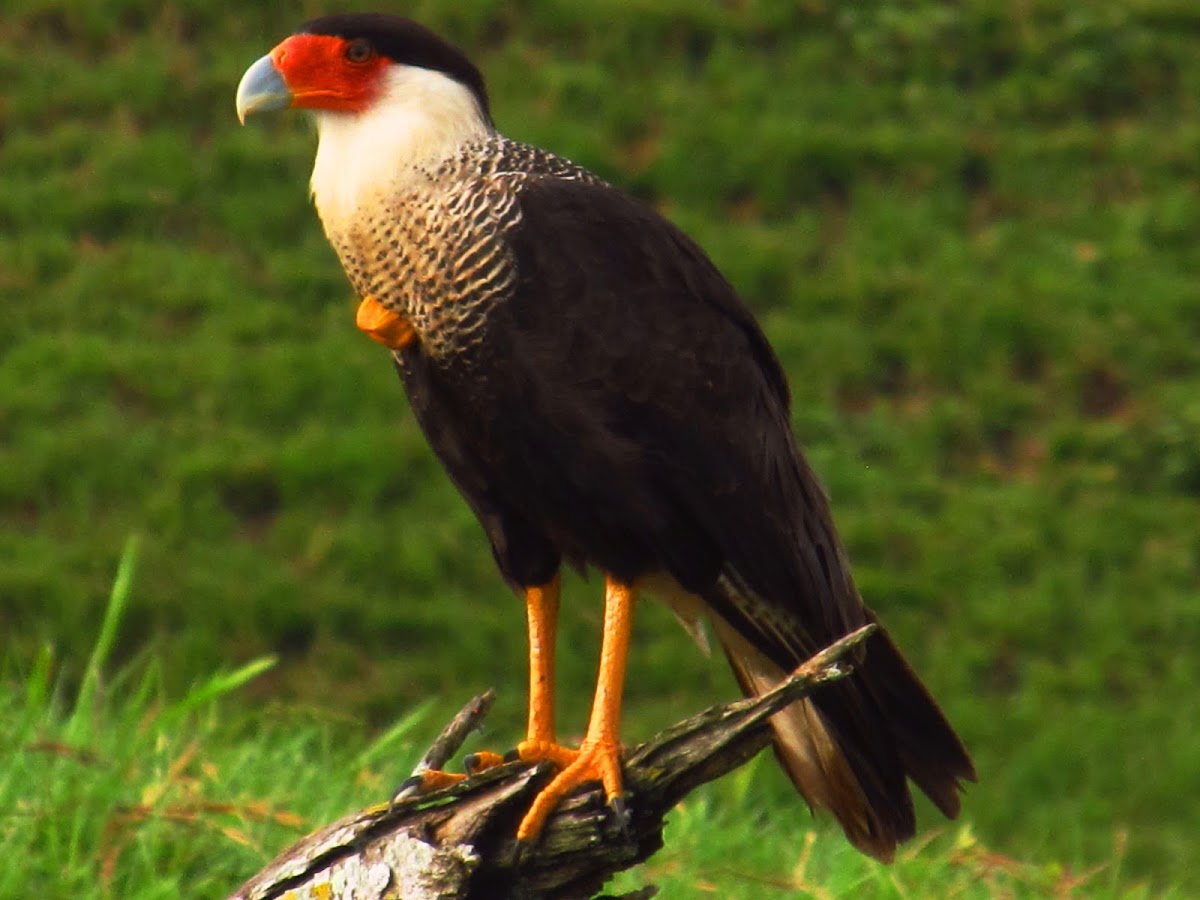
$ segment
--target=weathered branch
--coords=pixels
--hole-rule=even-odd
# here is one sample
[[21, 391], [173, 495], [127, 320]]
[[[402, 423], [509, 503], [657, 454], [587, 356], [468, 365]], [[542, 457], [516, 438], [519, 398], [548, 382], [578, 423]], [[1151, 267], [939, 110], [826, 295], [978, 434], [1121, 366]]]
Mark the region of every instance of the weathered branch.
[[[400, 900], [481, 900], [485, 898], [531, 898], [562, 900], [590, 897], [615, 873], [643, 861], [661, 848], [665, 814], [693, 789], [744, 764], [771, 742], [768, 718], [783, 707], [851, 671], [843, 657], [866, 638], [874, 626], [864, 627], [820, 652], [776, 688], [762, 696], [714, 707], [671, 727], [626, 754], [623, 762], [628, 819], [623, 828], [607, 807], [600, 785], [582, 790], [559, 806], [536, 845], [520, 846], [514, 837], [521, 816], [552, 774], [550, 766], [515, 763], [495, 767], [447, 789], [417, 796], [405, 788], [392, 801], [354, 813], [302, 839], [239, 889], [229, 900]], [[476, 698], [449, 724], [417, 769], [441, 767], [484, 716], [494, 697], [491, 692]]]

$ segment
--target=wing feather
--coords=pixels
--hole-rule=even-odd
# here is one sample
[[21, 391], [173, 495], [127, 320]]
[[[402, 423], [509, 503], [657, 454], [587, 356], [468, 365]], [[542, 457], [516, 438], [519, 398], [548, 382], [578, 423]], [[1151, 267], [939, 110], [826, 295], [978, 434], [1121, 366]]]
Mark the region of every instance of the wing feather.
[[719, 571], [679, 547], [670, 547], [664, 562], [676, 561], [673, 576], [694, 591], [720, 573], [742, 583], [776, 609], [778, 622], [762, 629], [750, 620], [738, 623], [767, 655], [781, 662], [822, 646], [861, 623], [863, 614], [835, 535], [825, 495], [798, 451], [790, 429], [788, 388], [782, 368], [756, 321], [730, 285], [695, 243], [646, 205], [607, 185], [532, 178], [520, 191], [521, 225], [510, 239], [518, 270], [515, 319], [522, 332], [526, 360], [546, 394], [567, 393], [560, 403], [602, 419], [605, 427], [637, 448], [638, 480], [653, 487], [667, 509], [663, 525], [689, 524], [683, 533], [701, 532], [720, 557]]

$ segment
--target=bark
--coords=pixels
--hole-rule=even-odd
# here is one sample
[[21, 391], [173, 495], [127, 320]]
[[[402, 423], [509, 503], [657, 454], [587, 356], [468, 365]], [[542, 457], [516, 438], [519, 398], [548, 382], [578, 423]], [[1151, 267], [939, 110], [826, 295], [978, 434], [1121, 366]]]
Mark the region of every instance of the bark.
[[[623, 755], [625, 816], [618, 816], [606, 802], [600, 785], [583, 788], [557, 808], [537, 843], [522, 845], [513, 838], [519, 821], [535, 795], [554, 773], [549, 766], [514, 763], [497, 766], [440, 792], [420, 794], [404, 786], [392, 801], [354, 813], [302, 839], [242, 886], [229, 900], [496, 900], [573, 900], [592, 897], [613, 874], [643, 861], [662, 847], [665, 815], [692, 790], [744, 764], [771, 742], [770, 715], [851, 670], [845, 655], [862, 642], [874, 627], [869, 625], [830, 646], [797, 669], [791, 677], [767, 694], [714, 707], [671, 727]], [[486, 713], [495, 694], [477, 696], [446, 728], [414, 772], [443, 766]], [[649, 886], [626, 899], [651, 897], [655, 890]]]

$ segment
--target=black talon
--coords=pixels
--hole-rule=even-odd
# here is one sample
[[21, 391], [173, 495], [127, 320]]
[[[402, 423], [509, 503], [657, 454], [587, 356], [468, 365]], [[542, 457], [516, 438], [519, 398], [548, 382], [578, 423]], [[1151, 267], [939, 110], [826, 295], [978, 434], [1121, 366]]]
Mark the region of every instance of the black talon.
[[389, 812], [393, 811], [396, 804], [414, 794], [418, 793], [424, 782], [422, 776], [418, 774], [415, 774], [410, 776], [403, 781], [392, 791], [388, 804]]
[[618, 794], [611, 798], [608, 804], [610, 810], [615, 818], [622, 836], [626, 843], [633, 843], [631, 829], [631, 813], [627, 805], [623, 794]]
[[533, 857], [537, 839], [518, 839], [515, 841], [516, 849], [516, 858], [515, 862], [518, 869]]
[[519, 749], [514, 747], [505, 753], [503, 758], [505, 763], [510, 763], [520, 761], [521, 757], [520, 756]]
[[469, 753], [464, 756], [463, 761], [464, 771], [469, 775], [474, 775], [478, 773], [480, 762], [480, 757], [478, 753]]
[[393, 797], [402, 793], [413, 790], [417, 790], [424, 786], [424, 777], [420, 774], [413, 774], [404, 780], [393, 793]]

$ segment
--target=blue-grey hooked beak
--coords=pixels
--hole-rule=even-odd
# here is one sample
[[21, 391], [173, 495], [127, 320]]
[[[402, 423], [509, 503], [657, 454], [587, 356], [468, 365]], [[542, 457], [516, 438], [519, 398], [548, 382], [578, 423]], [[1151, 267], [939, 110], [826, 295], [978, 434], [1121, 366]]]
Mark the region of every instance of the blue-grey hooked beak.
[[239, 83], [236, 94], [236, 108], [239, 121], [243, 124], [248, 116], [254, 113], [288, 108], [291, 104], [292, 95], [269, 54], [259, 59], [247, 69]]

